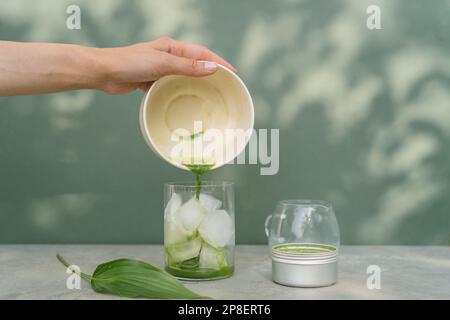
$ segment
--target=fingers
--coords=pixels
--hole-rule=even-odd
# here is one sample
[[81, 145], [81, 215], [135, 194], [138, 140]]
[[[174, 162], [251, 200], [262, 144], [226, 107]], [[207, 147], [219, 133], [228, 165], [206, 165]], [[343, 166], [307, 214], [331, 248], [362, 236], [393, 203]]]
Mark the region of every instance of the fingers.
[[199, 60], [213, 61], [220, 64], [225, 66], [235, 72], [237, 71], [233, 66], [221, 57], [211, 51], [207, 48], [199, 45], [185, 43], [176, 41], [174, 46], [171, 47], [171, 53], [178, 56], [188, 58]]
[[195, 76], [206, 76], [214, 73], [217, 69], [217, 63], [212, 61], [201, 61], [189, 58], [181, 57], [167, 53], [162, 52], [164, 62], [160, 69], [161, 76], [174, 74], [178, 75]]
[[181, 57], [198, 60], [203, 60], [215, 62], [224, 66], [230, 69], [234, 72], [238, 71], [227, 61], [204, 46], [182, 42], [169, 38], [165, 37], [156, 41], [158, 49], [160, 50], [176, 56]]

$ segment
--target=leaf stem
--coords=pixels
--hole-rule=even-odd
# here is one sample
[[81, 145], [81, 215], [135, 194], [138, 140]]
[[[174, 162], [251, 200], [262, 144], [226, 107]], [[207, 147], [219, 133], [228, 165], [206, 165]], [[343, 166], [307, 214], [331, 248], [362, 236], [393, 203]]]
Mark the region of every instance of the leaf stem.
[[59, 261], [67, 268], [71, 268], [69, 269], [74, 273], [76, 273], [81, 276], [81, 278], [85, 280], [90, 282], [92, 278], [93, 277], [89, 275], [82, 272], [78, 272], [70, 267], [71, 265], [58, 253], [56, 256]]

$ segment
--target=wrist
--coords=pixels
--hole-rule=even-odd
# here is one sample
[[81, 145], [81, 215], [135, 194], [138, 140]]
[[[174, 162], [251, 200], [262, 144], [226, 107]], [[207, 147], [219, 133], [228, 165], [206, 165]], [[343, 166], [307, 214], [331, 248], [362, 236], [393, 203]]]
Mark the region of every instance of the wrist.
[[103, 90], [104, 87], [108, 80], [110, 81], [111, 70], [113, 65], [110, 61], [106, 54], [107, 49], [91, 47], [82, 47], [84, 59], [85, 63], [84, 64], [86, 72], [89, 75], [87, 85], [89, 89]]

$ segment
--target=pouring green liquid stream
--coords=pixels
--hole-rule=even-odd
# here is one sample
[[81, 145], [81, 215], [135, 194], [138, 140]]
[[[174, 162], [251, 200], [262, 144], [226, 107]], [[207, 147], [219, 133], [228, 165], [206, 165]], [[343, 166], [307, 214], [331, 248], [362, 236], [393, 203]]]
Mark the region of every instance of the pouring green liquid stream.
[[201, 164], [197, 163], [182, 163], [184, 166], [188, 168], [191, 172], [195, 174], [196, 198], [198, 200], [201, 192], [202, 184], [202, 176], [206, 173], [210, 171], [214, 165], [214, 163]]

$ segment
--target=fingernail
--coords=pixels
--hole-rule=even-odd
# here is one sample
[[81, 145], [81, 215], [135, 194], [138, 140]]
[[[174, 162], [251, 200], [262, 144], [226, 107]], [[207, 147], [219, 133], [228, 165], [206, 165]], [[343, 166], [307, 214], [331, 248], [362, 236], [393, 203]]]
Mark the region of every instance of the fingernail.
[[217, 63], [209, 61], [205, 61], [203, 64], [204, 69], [209, 70], [213, 70], [217, 69]]

